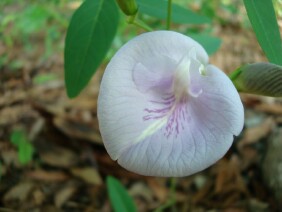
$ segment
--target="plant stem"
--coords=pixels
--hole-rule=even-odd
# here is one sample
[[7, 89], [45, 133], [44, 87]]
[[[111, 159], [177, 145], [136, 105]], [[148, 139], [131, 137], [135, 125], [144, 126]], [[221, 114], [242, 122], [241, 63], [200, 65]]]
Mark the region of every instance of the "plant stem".
[[134, 25], [143, 29], [147, 31], [153, 31], [153, 29], [151, 28], [142, 21], [140, 20], [133, 20], [135, 21], [131, 24], [135, 24]]
[[170, 180], [170, 187], [169, 198], [167, 202], [163, 205], [162, 205], [155, 210], [153, 211], [156, 212], [161, 212], [167, 208], [168, 208], [174, 205], [176, 200], [175, 194], [176, 192], [176, 178], [173, 178], [173, 176]]
[[229, 74], [229, 79], [230, 77], [231, 81], [234, 81], [238, 76], [239, 75], [240, 75], [242, 71], [241, 68], [241, 67], [238, 68], [234, 71], [230, 73], [232, 74]]
[[241, 91], [240, 87], [238, 83], [238, 82], [235, 81], [237, 78], [242, 72], [242, 67], [240, 67], [238, 68], [229, 74], [229, 77], [232, 82], [239, 93]]
[[136, 19], [137, 14], [136, 14], [132, 16], [129, 16], [129, 18], [127, 22], [130, 24], [132, 24], [147, 31], [152, 31], [154, 30], [147, 25], [147, 24], [140, 20]]
[[167, 16], [166, 25], [166, 29], [169, 30], [170, 28], [171, 22], [172, 8], [172, 0], [168, 0], [167, 11]]

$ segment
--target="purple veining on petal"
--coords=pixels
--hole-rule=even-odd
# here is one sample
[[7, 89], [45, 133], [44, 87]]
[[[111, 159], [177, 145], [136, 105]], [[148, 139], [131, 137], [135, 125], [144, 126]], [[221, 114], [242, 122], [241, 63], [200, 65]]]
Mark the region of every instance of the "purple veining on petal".
[[163, 101], [150, 101], [150, 102], [162, 105], [164, 106], [161, 108], [155, 109], [151, 109], [145, 108], [144, 111], [147, 112], [147, 116], [146, 114], [143, 118], [144, 121], [152, 119], [157, 119], [162, 118], [167, 115], [167, 114], [172, 108], [174, 104], [175, 100], [175, 99], [174, 95], [170, 95], [172, 96], [165, 98], [163, 98], [162, 97]]
[[187, 104], [188, 98], [189, 97], [185, 96], [178, 102], [176, 102], [175, 97], [174, 95], [170, 95], [169, 97], [162, 98], [162, 101], [149, 101], [151, 102], [160, 105], [160, 108], [150, 109], [146, 108], [143, 110], [147, 113], [143, 118], [144, 121], [151, 120], [156, 120], [168, 116], [166, 126], [165, 124], [164, 131], [164, 136], [168, 138], [169, 136], [173, 135], [177, 137], [181, 130], [184, 130], [184, 122], [188, 121], [189, 119], [187, 116]]
[[178, 134], [179, 134], [180, 130], [184, 130], [184, 127], [183, 122], [185, 121], [185, 117], [187, 113], [187, 109], [186, 104], [187, 104], [187, 100], [186, 98], [181, 101], [182, 102], [177, 103], [176, 107], [173, 112], [170, 116], [166, 126], [166, 136], [168, 137], [173, 133], [175, 133], [176, 138]]
[[[199, 69], [201, 65], [194, 57], [196, 57], [196, 52], [193, 52], [193, 48], [180, 59], [178, 63], [173, 62], [167, 67], [158, 66], [150, 64], [137, 63], [134, 67], [132, 77], [137, 89], [143, 93], [152, 92], [150, 93], [159, 100], [150, 100], [149, 102], [155, 105], [144, 109], [145, 114], [143, 117], [143, 121], [154, 120], [157, 125], [151, 125], [159, 130], [161, 126], [165, 137], [167, 138], [173, 135], [177, 137], [181, 130], [184, 130], [184, 123], [190, 120], [186, 117], [190, 115], [187, 110], [187, 106], [188, 96], [194, 97], [198, 97], [202, 92], [201, 86], [197, 85], [197, 82], [200, 74]], [[163, 57], [161, 62], [167, 62]], [[194, 82], [190, 81], [192, 76]]]

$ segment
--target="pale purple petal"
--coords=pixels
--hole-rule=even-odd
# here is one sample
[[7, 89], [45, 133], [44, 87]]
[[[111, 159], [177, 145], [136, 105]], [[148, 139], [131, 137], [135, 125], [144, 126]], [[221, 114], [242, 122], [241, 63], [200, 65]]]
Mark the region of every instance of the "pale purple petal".
[[170, 88], [172, 82], [172, 78], [173, 74], [172, 70], [174, 70], [177, 64], [176, 63], [173, 59], [166, 56], [160, 55], [156, 57], [147, 59], [144, 64], [140, 63], [140, 62], [135, 65], [133, 69], [133, 79], [136, 85], [138, 90], [142, 92], [146, 92], [151, 89], [159, 89], [159, 91], [164, 91], [164, 89]]
[[243, 107], [238, 94], [232, 83], [224, 73], [215, 67], [208, 64], [208, 56], [202, 47], [191, 39], [179, 33], [167, 31], [158, 31], [144, 34], [135, 38], [122, 47], [113, 58], [107, 67], [102, 80], [98, 102], [98, 115], [101, 134], [106, 148], [111, 157], [127, 169], [143, 175], [162, 176], [186, 176], [204, 169], [214, 163], [224, 155], [232, 143], [234, 135], [238, 135], [243, 128]]

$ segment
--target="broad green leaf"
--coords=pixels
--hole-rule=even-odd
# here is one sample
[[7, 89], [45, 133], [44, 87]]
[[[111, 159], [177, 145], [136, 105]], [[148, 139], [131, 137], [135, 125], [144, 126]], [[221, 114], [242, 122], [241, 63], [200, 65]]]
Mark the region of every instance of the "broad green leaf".
[[259, 43], [265, 53], [267, 57], [270, 62], [275, 64], [282, 65], [282, 46], [281, 39], [277, 22], [272, 2], [271, 0], [244, 0], [244, 2], [247, 12], [249, 18], [256, 35]]
[[27, 138], [26, 133], [22, 130], [14, 130], [11, 135], [10, 141], [18, 148], [18, 154], [19, 162], [24, 165], [31, 161], [34, 151], [34, 149], [32, 145]]
[[72, 18], [67, 33], [65, 44], [65, 79], [68, 97], [76, 97], [86, 85], [101, 63], [106, 55], [115, 36], [117, 29], [119, 17], [119, 12], [116, 4], [114, 0], [85, 0], [81, 6], [77, 9]]
[[[180, 6], [176, 4], [172, 4], [172, 22], [178, 24], [201, 24], [210, 23], [210, 19], [204, 16], [199, 15], [188, 9]], [[139, 8], [139, 12], [142, 13], [146, 14], [159, 19], [165, 20], [167, 16], [167, 1], [163, 0], [137, 0], [137, 1]]]
[[108, 176], [106, 180], [107, 187], [111, 203], [113, 208], [115, 212], [133, 212], [137, 211], [133, 199], [131, 198], [126, 190], [120, 182], [115, 178], [111, 176]]
[[205, 49], [209, 55], [210, 55], [216, 52], [219, 48], [221, 44], [221, 39], [220, 39], [216, 37], [211, 36], [207, 34], [188, 34], [188, 36], [189, 36], [201, 44]]
[[268, 63], [256, 63], [252, 64], [248, 64], [241, 67], [232, 73], [230, 77], [236, 87], [238, 91], [243, 92], [261, 95], [276, 97], [282, 97], [282, 67], [274, 64]]

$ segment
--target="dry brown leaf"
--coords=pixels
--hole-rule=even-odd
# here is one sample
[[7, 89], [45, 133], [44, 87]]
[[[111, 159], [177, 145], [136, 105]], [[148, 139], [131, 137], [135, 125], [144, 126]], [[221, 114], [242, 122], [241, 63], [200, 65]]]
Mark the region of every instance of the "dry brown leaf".
[[279, 117], [275, 117], [275, 120], [277, 124], [281, 126], [282, 124], [282, 116], [277, 116]]
[[28, 181], [26, 182], [21, 182], [13, 187], [6, 193], [4, 197], [4, 201], [19, 200], [21, 202], [25, 201], [28, 197], [31, 191], [34, 187], [35, 186], [34, 183]]
[[19, 167], [20, 166], [18, 158], [18, 154], [16, 149], [10, 149], [2, 152], [1, 150], [1, 158], [3, 159], [3, 163], [8, 166], [15, 165], [17, 167]]
[[249, 212], [245, 209], [235, 208], [229, 208], [222, 211], [223, 212]]
[[27, 97], [27, 93], [25, 91], [21, 90], [17, 90], [15, 91], [6, 91], [3, 96], [1, 94], [0, 99], [0, 107], [5, 106], [12, 104], [16, 102], [19, 102], [25, 100]]
[[225, 208], [229, 206], [234, 205], [239, 201], [240, 201], [241, 197], [241, 194], [238, 192], [234, 192], [234, 188], [232, 188], [229, 190], [231, 191], [226, 193], [224, 201], [223, 201], [220, 203], [218, 203], [219, 207], [223, 207]]
[[153, 195], [152, 190], [149, 189], [148, 186], [141, 182], [137, 182], [133, 184], [129, 190], [130, 195], [134, 197], [141, 197], [145, 199], [147, 203], [148, 202], [151, 202], [153, 199]]
[[[58, 84], [54, 87], [50, 89], [47, 87], [43, 86], [39, 86], [31, 87], [33, 88], [29, 91], [30, 95], [30, 98], [33, 99], [34, 103], [42, 106], [42, 109], [47, 108], [50, 106], [52, 107], [52, 105], [57, 106], [61, 111], [64, 107], [65, 103], [67, 100], [65, 97], [65, 93], [63, 87], [63, 83], [59, 84]], [[60, 88], [61, 86], [61, 90]]]
[[245, 131], [244, 136], [242, 140], [239, 144], [239, 148], [259, 141], [261, 138], [265, 137], [272, 131], [274, 126], [275, 126], [275, 123], [272, 117], [269, 117], [261, 124], [255, 127], [247, 128]]
[[73, 110], [80, 111], [92, 111], [96, 112], [97, 110], [97, 94], [89, 94], [85, 93], [84, 95], [78, 96], [78, 97], [67, 102], [66, 106], [72, 108]]
[[33, 179], [42, 181], [53, 182], [63, 181], [69, 178], [70, 177], [63, 172], [59, 171], [48, 171], [37, 169], [39, 170], [31, 171], [26, 173], [26, 176]]
[[246, 147], [239, 149], [242, 160], [241, 166], [242, 170], [245, 170], [250, 165], [255, 163], [259, 163], [261, 159], [261, 156], [255, 148], [247, 146], [244, 146]]
[[198, 190], [199, 191], [195, 193], [192, 198], [193, 198], [192, 201], [195, 204], [197, 204], [203, 201], [204, 200], [210, 199], [208, 198], [211, 196], [212, 196], [213, 183], [212, 181], [208, 181], [202, 189]]
[[215, 186], [215, 193], [217, 194], [222, 193], [220, 194], [225, 194], [231, 192], [237, 192], [247, 194], [247, 189], [241, 176], [240, 171], [240, 161], [238, 157], [237, 156], [233, 156], [229, 161], [225, 160], [224, 159], [219, 161], [214, 168], [215, 170], [216, 175]]
[[60, 209], [53, 205], [45, 205], [41, 206], [38, 210], [38, 211], [43, 212], [64, 212], [64, 211]]
[[42, 118], [38, 118], [33, 124], [31, 127], [29, 134], [29, 136], [28, 137], [31, 142], [36, 138], [43, 129], [43, 128], [45, 124], [45, 120]]
[[77, 155], [72, 151], [66, 148], [59, 147], [55, 146], [51, 146], [49, 150], [48, 148], [48, 151], [40, 152], [39, 153], [41, 159], [44, 163], [57, 167], [65, 167], [63, 168], [71, 167], [77, 164], [79, 159]]
[[77, 177], [81, 178], [81, 179], [90, 184], [96, 185], [100, 185], [102, 184], [102, 180], [100, 174], [99, 176], [99, 172], [95, 169], [91, 167], [87, 167], [85, 168], [75, 168], [71, 170], [72, 174]]
[[267, 150], [264, 159], [262, 163], [262, 172], [265, 184], [270, 188], [275, 195], [277, 200], [282, 203], [282, 152], [282, 128], [280, 127], [275, 130], [273, 134], [269, 139], [267, 143]]
[[9, 125], [14, 124], [24, 117], [37, 117], [37, 113], [28, 105], [14, 105], [16, 106], [5, 107], [1, 110], [0, 111], [0, 126], [3, 125]]
[[64, 205], [67, 200], [69, 200], [76, 191], [77, 189], [77, 187], [73, 185], [68, 185], [57, 192], [54, 198], [54, 200], [56, 207], [60, 208]]
[[260, 201], [256, 199], [251, 199], [247, 201], [249, 202], [248, 203], [250, 210], [251, 211], [270, 211], [269, 208], [268, 204]]
[[254, 108], [256, 105], [261, 104], [262, 101], [261, 96], [251, 94], [241, 93], [240, 92], [240, 97], [246, 108]]
[[39, 189], [35, 189], [37, 190], [34, 190], [32, 194], [35, 205], [41, 205], [44, 201], [46, 198], [45, 194]]
[[54, 124], [63, 132], [67, 135], [71, 137], [82, 139], [86, 139], [87, 140], [98, 144], [102, 144], [102, 140], [99, 131], [95, 130], [95, 128], [94, 124], [81, 123], [74, 120], [67, 119], [63, 117], [56, 117], [54, 120]]
[[271, 104], [265, 103], [261, 103], [261, 104], [256, 106], [255, 109], [260, 111], [273, 114], [278, 115], [282, 115], [282, 105], [278, 104]]
[[169, 191], [167, 187], [165, 187], [165, 183], [163, 182], [162, 184], [160, 181], [164, 180], [160, 178], [147, 178], [147, 182], [149, 186], [152, 190], [154, 194], [161, 203], [165, 202], [167, 200]]

